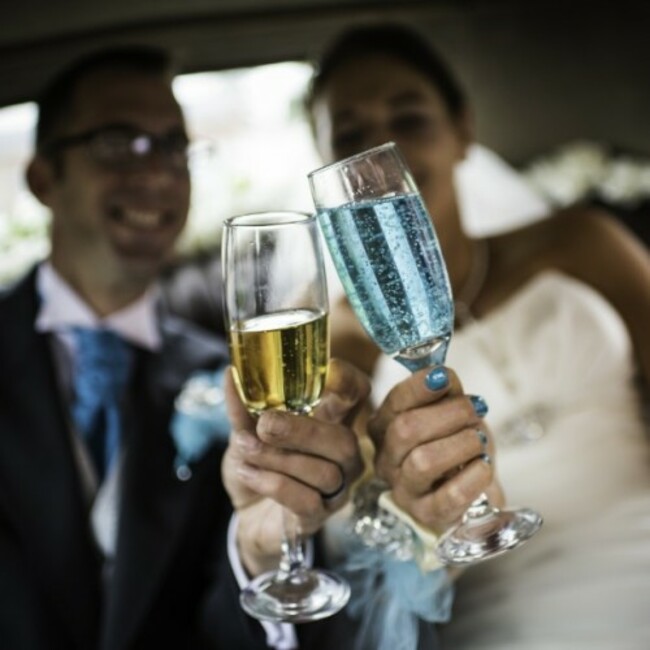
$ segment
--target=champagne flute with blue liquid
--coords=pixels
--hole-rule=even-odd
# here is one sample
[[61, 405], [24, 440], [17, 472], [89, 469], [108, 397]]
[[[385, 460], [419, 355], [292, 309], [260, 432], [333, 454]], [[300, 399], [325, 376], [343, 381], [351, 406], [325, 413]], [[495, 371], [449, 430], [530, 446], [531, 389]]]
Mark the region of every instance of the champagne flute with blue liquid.
[[[317, 222], [314, 216], [290, 211], [242, 215], [225, 220], [222, 250], [225, 315], [235, 382], [239, 395], [250, 413], [255, 417], [270, 409], [277, 409], [309, 416], [319, 401], [325, 384], [329, 359], [328, 299], [326, 277]], [[350, 594], [349, 585], [336, 574], [306, 567], [304, 546], [296, 516], [283, 508], [284, 536], [279, 569], [259, 575], [242, 590], [240, 601], [245, 612], [261, 620], [297, 623], [318, 620], [332, 615], [346, 605]]]
[[[320, 226], [349, 301], [365, 330], [384, 352], [413, 372], [432, 365], [444, 364], [454, 325], [454, 303], [446, 267], [433, 224], [413, 179], [395, 144], [388, 143], [311, 172], [309, 182]], [[541, 527], [541, 517], [531, 509], [504, 510], [491, 506], [486, 495], [482, 494], [469, 507], [462, 520], [440, 538], [437, 551], [441, 562], [450, 565], [464, 565], [491, 557], [515, 547], [532, 536]], [[380, 546], [398, 556], [408, 557], [412, 552], [412, 543], [404, 524], [375, 504], [379, 493], [388, 487], [376, 478], [360, 487], [355, 498], [355, 531], [369, 546]]]

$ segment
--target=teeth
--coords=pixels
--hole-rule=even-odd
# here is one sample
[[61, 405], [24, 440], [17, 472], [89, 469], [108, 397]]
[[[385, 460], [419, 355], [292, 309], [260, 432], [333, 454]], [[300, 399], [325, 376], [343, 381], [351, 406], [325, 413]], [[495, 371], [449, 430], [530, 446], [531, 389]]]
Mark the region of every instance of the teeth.
[[125, 210], [123, 214], [125, 224], [140, 228], [156, 228], [163, 224], [163, 216], [160, 212], [155, 212], [139, 210]]

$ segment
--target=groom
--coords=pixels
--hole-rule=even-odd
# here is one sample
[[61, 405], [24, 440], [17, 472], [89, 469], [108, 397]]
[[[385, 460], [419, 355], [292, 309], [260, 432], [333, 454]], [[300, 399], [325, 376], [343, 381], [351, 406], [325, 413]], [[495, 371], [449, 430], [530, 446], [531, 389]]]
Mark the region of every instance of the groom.
[[[51, 212], [51, 254], [0, 300], [0, 646], [11, 650], [201, 648], [245, 649], [295, 647], [295, 630], [289, 626], [260, 624], [243, 613], [238, 600], [241, 583], [278, 560], [279, 527], [237, 527], [220, 474], [225, 444], [216, 419], [206, 443], [190, 414], [178, 414], [179, 394], [205, 370], [204, 378], [227, 364], [225, 344], [161, 309], [154, 283], [185, 224], [189, 207], [188, 140], [181, 110], [172, 93], [170, 62], [164, 52], [147, 48], [131, 47], [102, 51], [77, 62], [53, 80], [40, 99], [35, 153], [26, 171], [30, 190]], [[356, 438], [343, 419], [368, 392], [367, 381], [341, 363], [332, 377], [346, 394], [329, 422], [294, 418], [289, 435], [299, 435], [304, 427], [322, 429], [344, 444], [323, 448], [323, 436], [304, 435], [295, 456], [308, 455], [315, 470], [311, 488], [326, 495], [360, 474], [361, 464]], [[315, 531], [336, 507], [323, 500], [310, 517]], [[238, 489], [239, 475], [224, 461], [231, 491]], [[282, 424], [280, 419], [266, 423], [269, 433]]]

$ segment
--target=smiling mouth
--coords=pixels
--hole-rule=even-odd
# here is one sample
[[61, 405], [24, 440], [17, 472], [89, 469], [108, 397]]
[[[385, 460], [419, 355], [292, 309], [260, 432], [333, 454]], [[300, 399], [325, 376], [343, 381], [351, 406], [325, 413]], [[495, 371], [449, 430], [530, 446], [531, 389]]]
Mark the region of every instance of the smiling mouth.
[[110, 209], [110, 215], [111, 219], [125, 226], [142, 231], [154, 231], [173, 223], [175, 219], [173, 213], [168, 211], [150, 210], [135, 209], [129, 208], [121, 208], [116, 206]]

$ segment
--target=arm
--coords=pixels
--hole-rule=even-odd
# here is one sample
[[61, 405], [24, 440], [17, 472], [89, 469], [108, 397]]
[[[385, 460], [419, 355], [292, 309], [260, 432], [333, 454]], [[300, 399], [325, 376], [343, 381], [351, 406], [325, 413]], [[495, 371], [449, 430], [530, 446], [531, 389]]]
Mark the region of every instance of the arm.
[[[488, 491], [496, 504], [504, 500], [494, 477], [494, 466], [483, 459], [485, 453], [493, 454], [490, 437], [479, 436], [478, 431], [487, 431], [481, 417], [483, 411], [474, 407], [471, 399], [463, 394], [460, 384], [454, 373], [442, 368], [431, 368], [413, 375], [393, 388], [379, 408], [367, 421], [367, 429], [376, 446], [375, 466], [377, 474], [388, 482], [392, 489], [393, 505], [390, 510], [414, 529], [426, 545], [435, 544], [431, 530], [440, 533], [460, 517], [468, 505], [483, 491]], [[416, 561], [404, 561], [383, 550], [353, 545], [343, 566], [344, 574], [350, 577], [353, 587], [348, 614], [358, 621], [355, 642], [362, 648], [393, 647], [436, 647], [437, 625], [450, 619], [453, 599], [453, 574], [431, 560], [432, 548], [423, 556], [417, 551]]]
[[[363, 470], [356, 436], [349, 426], [369, 391], [369, 384], [363, 375], [346, 364], [331, 362], [325, 394], [313, 417], [302, 417], [286, 413], [268, 412], [255, 421], [248, 413], [236, 393], [231, 373], [227, 373], [225, 390], [233, 431], [222, 466], [223, 479], [236, 512], [229, 536], [230, 565], [234, 571], [240, 588], [251, 578], [261, 573], [278, 567], [283, 522], [282, 505], [298, 515], [301, 532], [308, 535], [317, 531], [331, 514], [342, 507], [347, 500], [350, 485]], [[265, 629], [267, 644], [275, 648], [295, 648], [297, 643], [294, 625], [262, 623]], [[324, 500], [323, 494], [339, 492], [335, 498]], [[334, 628], [327, 622], [327, 632]]]
[[607, 213], [601, 210], [580, 208], [572, 211], [553, 220], [554, 233], [552, 254], [557, 258], [556, 264], [568, 273], [590, 285], [602, 294], [618, 311], [626, 325], [633, 343], [641, 372], [647, 387], [650, 382], [650, 280], [650, 254], [642, 242]]
[[[464, 394], [460, 382], [453, 371], [446, 369], [428, 369], [416, 373], [393, 388], [369, 423], [369, 431], [377, 447], [376, 472], [391, 485], [394, 502], [421, 525], [439, 534], [460, 518], [467, 507], [482, 492], [486, 491], [495, 505], [503, 504], [503, 495], [495, 476], [494, 449], [490, 432], [469, 396]], [[487, 452], [490, 462], [483, 457]]]
[[[256, 422], [248, 413], [236, 394], [231, 376], [225, 384], [233, 432], [223, 465], [224, 481], [239, 519], [237, 546], [245, 569], [251, 577], [277, 567], [282, 533], [282, 505], [298, 515], [300, 528], [306, 536], [319, 530], [328, 518], [346, 503], [350, 486], [361, 473], [363, 467], [357, 438], [350, 425], [369, 392], [368, 380], [359, 372], [343, 362], [332, 361], [325, 394], [313, 417], [300, 416], [276, 411], [265, 412]], [[335, 499], [323, 500], [323, 494], [337, 492], [343, 483], [344, 488]]]

